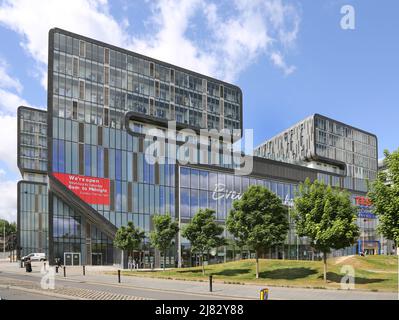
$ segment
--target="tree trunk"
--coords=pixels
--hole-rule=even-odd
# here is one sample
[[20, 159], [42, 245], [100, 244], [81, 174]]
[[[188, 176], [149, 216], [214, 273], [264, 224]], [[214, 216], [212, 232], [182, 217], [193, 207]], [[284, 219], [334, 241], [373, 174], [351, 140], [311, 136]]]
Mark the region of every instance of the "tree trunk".
[[164, 272], [166, 268], [166, 249], [164, 252], [164, 257], [163, 258], [164, 260], [163, 267]]
[[205, 271], [204, 264], [203, 254], [201, 254], [200, 261], [201, 261], [202, 269], [202, 274], [205, 275]]
[[323, 252], [323, 266], [324, 268], [323, 277], [325, 284], [327, 281], [327, 253], [325, 252]]
[[256, 251], [256, 279], [260, 278], [259, 277], [259, 258], [258, 251]]

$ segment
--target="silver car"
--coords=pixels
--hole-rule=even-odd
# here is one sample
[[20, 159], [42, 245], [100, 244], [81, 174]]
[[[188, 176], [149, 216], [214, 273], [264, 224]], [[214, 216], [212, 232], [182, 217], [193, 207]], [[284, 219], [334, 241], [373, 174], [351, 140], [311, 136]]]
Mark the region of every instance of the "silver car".
[[21, 258], [22, 261], [25, 261], [29, 259], [29, 260], [34, 261], [47, 261], [45, 253], [31, 253]]

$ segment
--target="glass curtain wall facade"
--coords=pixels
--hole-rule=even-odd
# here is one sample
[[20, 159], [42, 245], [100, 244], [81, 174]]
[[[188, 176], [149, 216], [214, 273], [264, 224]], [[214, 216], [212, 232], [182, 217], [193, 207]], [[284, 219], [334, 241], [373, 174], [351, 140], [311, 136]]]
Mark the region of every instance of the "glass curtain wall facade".
[[25, 172], [47, 172], [47, 112], [26, 107], [19, 107], [18, 112], [18, 166], [22, 174]]
[[118, 129], [122, 129], [121, 115], [126, 111], [132, 111], [166, 120], [175, 120], [179, 123], [200, 128], [224, 128], [237, 129], [242, 127], [242, 94], [240, 88], [183, 69], [85, 38], [56, 29], [50, 38], [50, 43], [53, 59], [52, 63], [53, 104], [52, 109], [53, 115], [59, 117]]
[[[79, 254], [79, 264], [84, 263], [85, 257], [90, 256], [92, 265], [112, 264], [114, 259], [113, 252], [113, 242], [97, 228], [85, 222], [85, 217], [74, 210], [52, 193], [53, 221], [53, 238], [54, 254], [55, 258], [60, 258], [63, 262], [67, 263], [68, 255]], [[71, 264], [76, 264], [76, 258]]]
[[[228, 214], [232, 207], [233, 201], [242, 195], [250, 185], [262, 185], [277, 195], [289, 209], [288, 219], [290, 227], [284, 245], [273, 248], [263, 255], [267, 258], [313, 260], [322, 258], [322, 254], [313, 250], [307, 238], [297, 236], [294, 222], [290, 213], [298, 186], [302, 181], [295, 182], [258, 176], [236, 176], [232, 173], [227, 172], [221, 168], [212, 170], [198, 167], [186, 167], [182, 166], [179, 170], [179, 219], [182, 228], [190, 221], [199, 209], [211, 208], [215, 211], [217, 222], [224, 225]], [[358, 242], [352, 246], [339, 250], [332, 250], [332, 256], [352, 255], [364, 251], [368, 254], [380, 254], [382, 250], [388, 250], [387, 245], [383, 246], [377, 233], [378, 219], [372, 214], [370, 205], [363, 203], [368, 201], [364, 193], [351, 193], [352, 202], [359, 208], [357, 223], [361, 231], [361, 235]], [[243, 251], [233, 245], [219, 248], [214, 254], [208, 257], [209, 263], [216, 263], [238, 259], [242, 257], [254, 257], [254, 252], [245, 247]], [[181, 245], [181, 262], [183, 266], [193, 266], [199, 264], [199, 258], [190, 254], [190, 244], [187, 239], [180, 237]], [[225, 236], [230, 238], [229, 234], [225, 230]], [[321, 178], [319, 172], [316, 177]]]
[[[151, 214], [170, 214], [175, 218], [175, 177], [176, 165], [165, 158], [162, 164], [151, 164], [146, 161], [145, 152], [148, 143], [142, 135], [127, 130], [125, 123], [125, 116], [127, 112], [143, 117], [165, 121], [174, 119], [178, 124], [194, 128], [242, 128], [242, 94], [240, 88], [180, 68], [58, 29], [50, 30], [49, 56], [49, 93], [48, 99], [49, 143], [50, 160], [48, 170], [53, 183], [59, 184], [58, 176], [102, 178], [109, 186], [109, 200], [104, 203], [87, 202], [95, 211], [117, 228], [131, 221], [147, 233], [151, 230]], [[49, 208], [54, 211], [53, 230], [54, 244], [55, 248], [70, 248], [67, 250], [82, 250], [82, 238], [60, 237], [58, 232], [60, 223], [54, 208]], [[82, 231], [86, 228], [83, 216], [79, 219], [72, 218]], [[61, 249], [55, 249], [54, 253], [62, 258]], [[52, 205], [60, 204], [62, 199], [57, 199]], [[105, 240], [101, 245], [107, 246], [109, 240]], [[74, 212], [72, 217], [77, 217], [78, 213]]]
[[49, 249], [49, 232], [48, 201], [47, 174], [47, 111], [20, 106], [17, 113], [17, 129], [18, 133], [17, 158], [17, 164], [22, 176], [23, 180], [18, 183], [17, 188], [17, 239], [18, 245], [17, 256], [20, 257], [36, 252], [45, 253], [48, 257]]
[[377, 137], [372, 134], [320, 115], [316, 114], [298, 123], [289, 129], [262, 144], [255, 149], [255, 155], [267, 158], [296, 164], [318, 169], [320, 173], [320, 179], [329, 184], [357, 192], [367, 192], [367, 180], [371, 181], [376, 178], [377, 170]]
[[34, 252], [45, 253], [48, 257], [49, 249], [48, 206], [48, 191], [47, 184], [28, 181], [20, 181], [17, 186], [18, 203], [17, 218], [17, 227], [18, 231], [17, 235], [18, 247], [20, 247], [19, 256], [25, 256]]
[[[232, 207], [233, 201], [241, 197], [242, 193], [246, 191], [249, 186], [254, 185], [260, 185], [265, 187], [274, 193], [288, 206], [292, 204], [299, 182], [280, 181], [276, 179], [256, 176], [237, 176], [232, 173], [224, 171], [220, 171], [190, 167], [180, 167], [179, 172], [179, 206], [180, 210], [179, 215], [179, 219], [182, 228], [190, 221], [199, 209], [209, 208], [215, 210], [217, 222], [224, 225], [228, 214]], [[290, 223], [290, 230], [284, 245], [280, 247], [272, 248], [269, 252], [265, 254], [265, 257], [292, 259], [298, 257], [301, 259], [312, 259], [311, 249], [306, 239], [298, 239], [295, 234], [295, 227], [290, 216], [288, 216]], [[242, 257], [254, 257], [254, 252], [245, 247], [243, 251], [231, 244], [225, 247], [221, 247], [216, 250], [215, 254], [208, 257], [208, 262], [213, 263], [230, 261]], [[181, 246], [181, 264], [184, 266], [194, 266], [199, 264], [198, 258], [190, 253], [190, 244], [188, 240], [180, 236]], [[225, 237], [232, 239], [225, 229]]]
[[315, 140], [316, 146], [315, 151], [316, 155], [331, 160], [344, 163], [346, 164], [346, 177], [344, 178], [343, 185], [344, 188], [358, 191], [367, 192], [367, 180], [372, 181], [376, 179], [378, 166], [377, 155], [377, 138], [373, 135], [329, 119], [318, 116], [315, 116]]

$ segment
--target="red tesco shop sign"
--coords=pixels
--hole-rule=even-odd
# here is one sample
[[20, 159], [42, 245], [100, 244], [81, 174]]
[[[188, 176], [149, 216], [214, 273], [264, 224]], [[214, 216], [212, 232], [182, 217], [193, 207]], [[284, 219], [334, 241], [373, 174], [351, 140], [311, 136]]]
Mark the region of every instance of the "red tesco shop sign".
[[69, 189], [80, 198], [84, 201], [89, 204], [106, 205], [110, 205], [110, 180], [108, 179], [93, 177], [83, 176], [71, 174], [58, 173], [54, 173], [54, 176]]
[[366, 197], [357, 196], [356, 198], [355, 196], [356, 205], [362, 206], [366, 206], [368, 207], [372, 206], [372, 203], [370, 199]]

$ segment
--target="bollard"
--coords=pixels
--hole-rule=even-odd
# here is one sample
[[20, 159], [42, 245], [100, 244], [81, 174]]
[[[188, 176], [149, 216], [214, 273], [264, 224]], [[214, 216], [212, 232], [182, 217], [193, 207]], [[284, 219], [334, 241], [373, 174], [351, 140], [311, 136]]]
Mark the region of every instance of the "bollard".
[[209, 291], [212, 292], [212, 280], [213, 276], [211, 274], [209, 277]]
[[85, 277], [85, 265], [83, 265], [83, 274]]
[[120, 270], [118, 270], [118, 283], [121, 283]]
[[268, 300], [269, 294], [269, 289], [267, 288], [263, 288], [265, 289], [261, 289], [260, 292], [260, 300]]
[[65, 265], [63, 269], [64, 273], [64, 277], [66, 277], [66, 267]]

